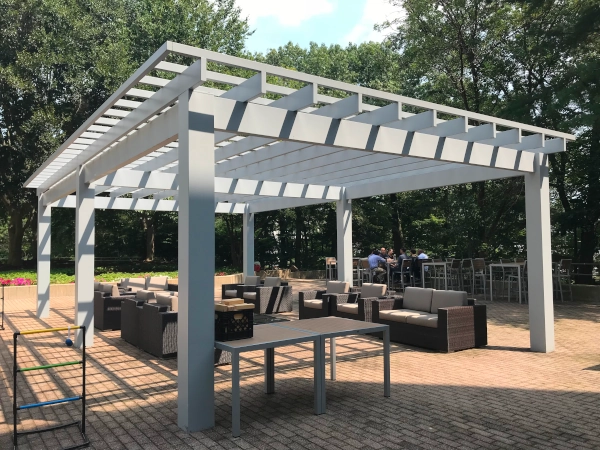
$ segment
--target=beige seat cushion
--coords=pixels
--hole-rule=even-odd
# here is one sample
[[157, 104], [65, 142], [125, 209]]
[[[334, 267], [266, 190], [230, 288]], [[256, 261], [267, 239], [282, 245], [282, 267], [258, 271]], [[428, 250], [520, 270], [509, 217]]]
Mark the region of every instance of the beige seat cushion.
[[145, 290], [156, 291], [168, 291], [168, 276], [160, 276], [158, 277], [146, 277], [146, 285]]
[[102, 283], [95, 281], [94, 282], [94, 291], [100, 291], [100, 284]]
[[344, 303], [342, 304], [338, 304], [337, 307], [337, 311], [358, 315], [358, 304], [356, 303]]
[[257, 293], [255, 292], [244, 292], [242, 298], [248, 300], [256, 300], [257, 296]]
[[413, 316], [427, 315], [428, 314], [419, 311], [404, 309], [397, 310], [387, 310], [379, 312], [380, 319], [391, 321], [406, 323], [408, 317]]
[[277, 277], [266, 277], [264, 281], [264, 286], [267, 287], [276, 287], [281, 286], [281, 278]]
[[327, 284], [327, 289], [326, 293], [331, 294], [337, 294], [348, 293], [349, 291], [350, 283], [346, 282], [338, 281], [328, 281]]
[[323, 301], [314, 299], [315, 300], [304, 300], [304, 306], [308, 308], [315, 309], [322, 309]]
[[125, 278], [121, 279], [121, 288], [126, 290], [130, 290], [134, 292], [145, 289], [146, 283], [145, 278]]
[[173, 295], [169, 292], [155, 292], [156, 303], [162, 305], [170, 307], [170, 310], [174, 312], [178, 312], [178, 296]]
[[438, 314], [421, 314], [423, 315], [408, 316], [406, 321], [408, 324], [412, 324], [422, 326], [433, 328], [437, 328], [438, 324]]
[[412, 287], [407, 287], [404, 294], [403, 299], [403, 309], [421, 311], [429, 313], [431, 311], [432, 295], [434, 291], [433, 289]]
[[433, 292], [431, 307], [431, 314], [438, 314], [438, 308], [441, 308], [457, 306], [467, 306], [467, 292], [463, 291], [439, 291], [437, 290]]
[[244, 285], [259, 285], [260, 283], [260, 276], [247, 276], [244, 281]]
[[155, 295], [156, 294], [154, 291], [144, 290], [138, 290], [136, 293], [136, 297], [134, 298], [148, 302], [149, 300], [153, 300], [156, 298]]
[[360, 293], [362, 298], [380, 297], [385, 295], [387, 288], [386, 284], [363, 283]]
[[237, 297], [237, 290], [235, 289], [233, 290], [227, 290], [225, 291], [225, 295], [229, 297]]

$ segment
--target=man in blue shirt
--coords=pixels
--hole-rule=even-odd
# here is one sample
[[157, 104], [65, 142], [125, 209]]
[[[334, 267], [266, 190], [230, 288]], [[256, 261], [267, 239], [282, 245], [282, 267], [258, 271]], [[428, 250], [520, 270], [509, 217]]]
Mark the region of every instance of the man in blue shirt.
[[385, 281], [386, 270], [378, 266], [380, 262], [384, 263], [388, 262], [378, 254], [380, 252], [375, 248], [370, 256], [369, 254], [368, 260], [370, 269], [373, 275], [373, 280], [378, 279], [376, 280], [382, 283]]

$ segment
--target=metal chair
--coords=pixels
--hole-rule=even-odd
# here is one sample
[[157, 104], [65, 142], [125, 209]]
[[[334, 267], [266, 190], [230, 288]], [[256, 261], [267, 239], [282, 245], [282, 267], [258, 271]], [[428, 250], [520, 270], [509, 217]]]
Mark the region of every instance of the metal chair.
[[487, 277], [486, 264], [484, 258], [477, 258], [472, 260], [473, 274], [473, 295], [475, 295], [478, 286], [477, 282], [479, 281], [479, 288], [483, 290], [484, 296], [484, 301], [487, 297], [487, 292], [486, 288], [487, 282]]
[[327, 257], [325, 258], [326, 268], [326, 280], [334, 280], [337, 278], [335, 272], [337, 266], [337, 262], [335, 257]]
[[462, 261], [458, 259], [453, 259], [450, 266], [449, 275], [449, 290], [463, 291], [462, 284], [463, 286], [462, 277]]
[[[566, 284], [568, 285], [569, 299], [571, 302], [573, 299], [572, 295], [571, 274], [571, 269], [572, 259], [562, 259], [557, 266], [553, 272], [553, 280], [555, 285], [558, 289], [558, 293], [560, 294], [561, 302], [564, 302], [563, 285], [563, 279], [566, 279]], [[555, 290], [556, 293], [556, 287]]]
[[[527, 262], [525, 259], [521, 274], [521, 288], [522, 298], [528, 303], [528, 289], [527, 266]], [[510, 274], [507, 278], [508, 278], [508, 302], [510, 302], [511, 296], [511, 291], [513, 280], [518, 288], [519, 282], [519, 275]]]
[[[415, 284], [413, 275], [411, 271], [412, 259], [403, 259], [401, 266], [401, 287], [403, 291], [405, 290], [407, 285], [414, 287]], [[408, 283], [406, 282], [408, 278]]]
[[[474, 279], [475, 281], [473, 263], [472, 259], [468, 258], [462, 260], [462, 265], [461, 269], [462, 273], [462, 278], [461, 276], [463, 290], [467, 291], [469, 294], [474, 295], [475, 290], [474, 285]], [[471, 292], [467, 289], [469, 287]]]
[[359, 259], [358, 264], [360, 268], [360, 285], [362, 285], [365, 281], [369, 283], [372, 283], [373, 277], [372, 271], [369, 264], [368, 258], [362, 258], [364, 259]]

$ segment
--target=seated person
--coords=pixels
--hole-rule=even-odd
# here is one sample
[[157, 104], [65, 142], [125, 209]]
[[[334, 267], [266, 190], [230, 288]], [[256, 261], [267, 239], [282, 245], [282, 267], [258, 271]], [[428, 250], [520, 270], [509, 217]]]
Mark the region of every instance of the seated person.
[[386, 278], [387, 272], [383, 267], [379, 267], [380, 262], [384, 264], [392, 260], [387, 260], [380, 256], [378, 250], [374, 249], [371, 255], [369, 255], [368, 260], [370, 269], [373, 275], [374, 283], [376, 278], [380, 283], [384, 283]]

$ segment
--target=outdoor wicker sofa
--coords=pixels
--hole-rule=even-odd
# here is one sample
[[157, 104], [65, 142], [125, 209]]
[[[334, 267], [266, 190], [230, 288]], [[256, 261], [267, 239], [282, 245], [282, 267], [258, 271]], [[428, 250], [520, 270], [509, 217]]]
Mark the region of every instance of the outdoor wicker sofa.
[[255, 305], [255, 312], [262, 314], [269, 314], [292, 311], [292, 287], [288, 285], [284, 285], [280, 278], [276, 277], [266, 277], [263, 285], [253, 286], [238, 286], [238, 290], [242, 288], [241, 298]]
[[[260, 276], [246, 276], [243, 284], [222, 284], [222, 299], [233, 298], [240, 298], [243, 292], [243, 287], [249, 287], [256, 286], [260, 285]], [[242, 290], [238, 290], [239, 287]]]
[[336, 293], [336, 301], [347, 302], [350, 296], [350, 283], [341, 281], [327, 281], [326, 290], [299, 291], [299, 319], [326, 317], [331, 315], [330, 300], [330, 296]]
[[396, 296], [395, 293], [387, 291], [387, 285], [383, 284], [367, 283], [363, 283], [362, 287], [349, 295], [347, 301], [333, 301], [333, 297], [330, 301], [331, 315], [351, 319], [372, 322], [372, 303], [376, 300], [387, 300], [387, 303], [380, 303], [380, 305], [389, 305], [390, 310], [393, 305], [395, 299], [401, 298], [401, 296]]
[[377, 300], [372, 302], [372, 322], [390, 325], [390, 337], [392, 341], [445, 352], [449, 352], [487, 345], [487, 328], [486, 305], [476, 305], [474, 300], [467, 298], [467, 293], [462, 291], [445, 291], [412, 287], [407, 287], [403, 297], [392, 300]]

